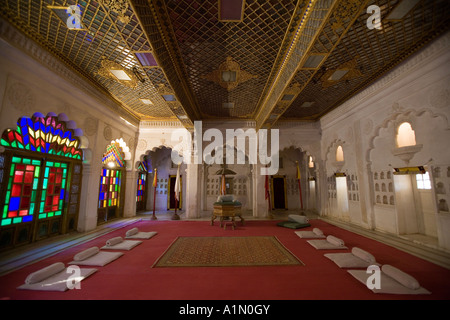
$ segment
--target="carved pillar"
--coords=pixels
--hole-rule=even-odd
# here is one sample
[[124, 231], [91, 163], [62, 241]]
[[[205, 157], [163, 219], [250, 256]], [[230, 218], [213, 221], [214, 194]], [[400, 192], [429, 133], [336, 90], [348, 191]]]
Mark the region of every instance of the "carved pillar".
[[136, 216], [136, 203], [137, 185], [137, 181], [138, 173], [134, 168], [131, 170], [126, 172], [125, 186], [124, 209], [123, 214], [124, 218]]

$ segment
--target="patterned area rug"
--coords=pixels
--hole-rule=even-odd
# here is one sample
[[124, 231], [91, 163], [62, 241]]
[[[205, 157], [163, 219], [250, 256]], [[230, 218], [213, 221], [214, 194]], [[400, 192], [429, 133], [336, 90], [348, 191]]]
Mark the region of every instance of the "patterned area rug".
[[252, 237], [178, 237], [171, 245], [168, 249], [156, 262], [152, 267], [206, 267], [251, 266], [269, 266], [292, 265], [305, 265], [301, 261], [286, 249], [275, 236], [254, 236]]

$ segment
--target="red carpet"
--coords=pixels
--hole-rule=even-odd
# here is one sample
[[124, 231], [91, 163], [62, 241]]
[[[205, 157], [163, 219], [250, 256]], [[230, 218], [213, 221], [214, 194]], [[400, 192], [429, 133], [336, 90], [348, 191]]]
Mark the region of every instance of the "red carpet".
[[[398, 295], [374, 294], [350, 275], [345, 269], [341, 269], [323, 255], [331, 250], [316, 250], [304, 240], [295, 235], [294, 230], [276, 226], [277, 221], [247, 221], [244, 227], [238, 221], [236, 230], [219, 228], [217, 224], [211, 227], [209, 221], [141, 221], [98, 238], [11, 273], [0, 278], [0, 299], [74, 300], [78, 299], [119, 300], [272, 300], [329, 299], [362, 300], [381, 299], [424, 300], [431, 299], [438, 300], [450, 298], [450, 271], [426, 261], [370, 239], [355, 234], [318, 220], [311, 220], [311, 227], [302, 230], [310, 230], [314, 227], [319, 227], [326, 235], [331, 234], [344, 240], [346, 245], [350, 248], [357, 246], [372, 253], [380, 264], [390, 264], [414, 276], [422, 286], [433, 293], [429, 295]], [[283, 245], [303, 262], [305, 266], [219, 267], [151, 268], [154, 263], [178, 236], [270, 236], [277, 237]], [[15, 288], [24, 283], [26, 275], [55, 262], [62, 262], [66, 264], [71, 261], [76, 253], [93, 246], [102, 247], [108, 239], [117, 236], [124, 236], [126, 231], [136, 226], [142, 231], [157, 231], [158, 235], [127, 252], [119, 259], [103, 267], [97, 267], [98, 272], [81, 282], [81, 289], [67, 291], [63, 293], [19, 290]]]

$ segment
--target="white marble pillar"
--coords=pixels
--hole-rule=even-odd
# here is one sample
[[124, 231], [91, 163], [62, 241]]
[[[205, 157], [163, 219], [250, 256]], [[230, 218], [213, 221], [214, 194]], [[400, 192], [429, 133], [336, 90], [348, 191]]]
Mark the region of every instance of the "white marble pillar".
[[187, 218], [194, 219], [200, 217], [201, 203], [201, 167], [200, 169], [201, 164], [192, 164], [187, 164], [186, 171], [186, 192], [185, 217]]
[[77, 231], [84, 232], [91, 231], [97, 227], [97, 213], [98, 207], [99, 187], [102, 165], [101, 161], [94, 161], [90, 164], [83, 164], [83, 172], [79, 212], [78, 225]]
[[125, 181], [123, 181], [125, 188], [125, 193], [123, 211], [123, 217], [126, 218], [136, 216], [136, 200], [137, 186], [137, 182], [138, 172], [134, 170], [127, 171]]
[[253, 167], [252, 177], [253, 175], [253, 202], [252, 200], [253, 208], [253, 216], [259, 218], [270, 218], [271, 215], [269, 211], [268, 201], [265, 197], [265, 180], [266, 176], [261, 174], [261, 165], [256, 163]]

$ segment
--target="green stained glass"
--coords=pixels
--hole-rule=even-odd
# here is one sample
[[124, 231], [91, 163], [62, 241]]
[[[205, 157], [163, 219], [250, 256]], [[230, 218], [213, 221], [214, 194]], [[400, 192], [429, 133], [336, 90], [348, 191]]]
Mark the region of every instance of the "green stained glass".
[[3, 219], [1, 222], [1, 226], [10, 225], [11, 223], [11, 219]]
[[47, 189], [48, 181], [48, 180], [46, 177], [43, 181], [43, 188], [46, 189]]
[[37, 178], [35, 178], [33, 182], [33, 190], [37, 190], [38, 186], [39, 179]]
[[23, 164], [31, 164], [31, 160], [29, 159], [24, 158], [22, 161]]
[[31, 201], [34, 202], [36, 201], [36, 191], [32, 191], [31, 196]]
[[45, 170], [44, 177], [47, 178], [48, 178], [50, 168], [48, 167], [46, 167]]
[[32, 164], [35, 165], [40, 165], [41, 164], [39, 160], [32, 160]]
[[34, 203], [31, 203], [30, 206], [29, 214], [32, 215], [34, 213], [34, 209], [35, 205]]
[[12, 162], [15, 163], [21, 163], [21, 161], [22, 159], [18, 157], [12, 157]]
[[45, 214], [39, 214], [38, 218], [41, 219], [45, 219], [47, 216], [47, 214], [43, 213]]
[[53, 217], [54, 216], [54, 212], [51, 212], [47, 214], [47, 217]]
[[55, 216], [57, 216], [61, 215], [61, 211], [57, 211], [56, 213], [55, 211]]
[[22, 217], [15, 217], [17, 218], [13, 218], [13, 224], [21, 223], [22, 221]]
[[40, 169], [40, 167], [36, 167], [35, 172], [35, 176], [34, 174], [35, 177], [39, 177]]

